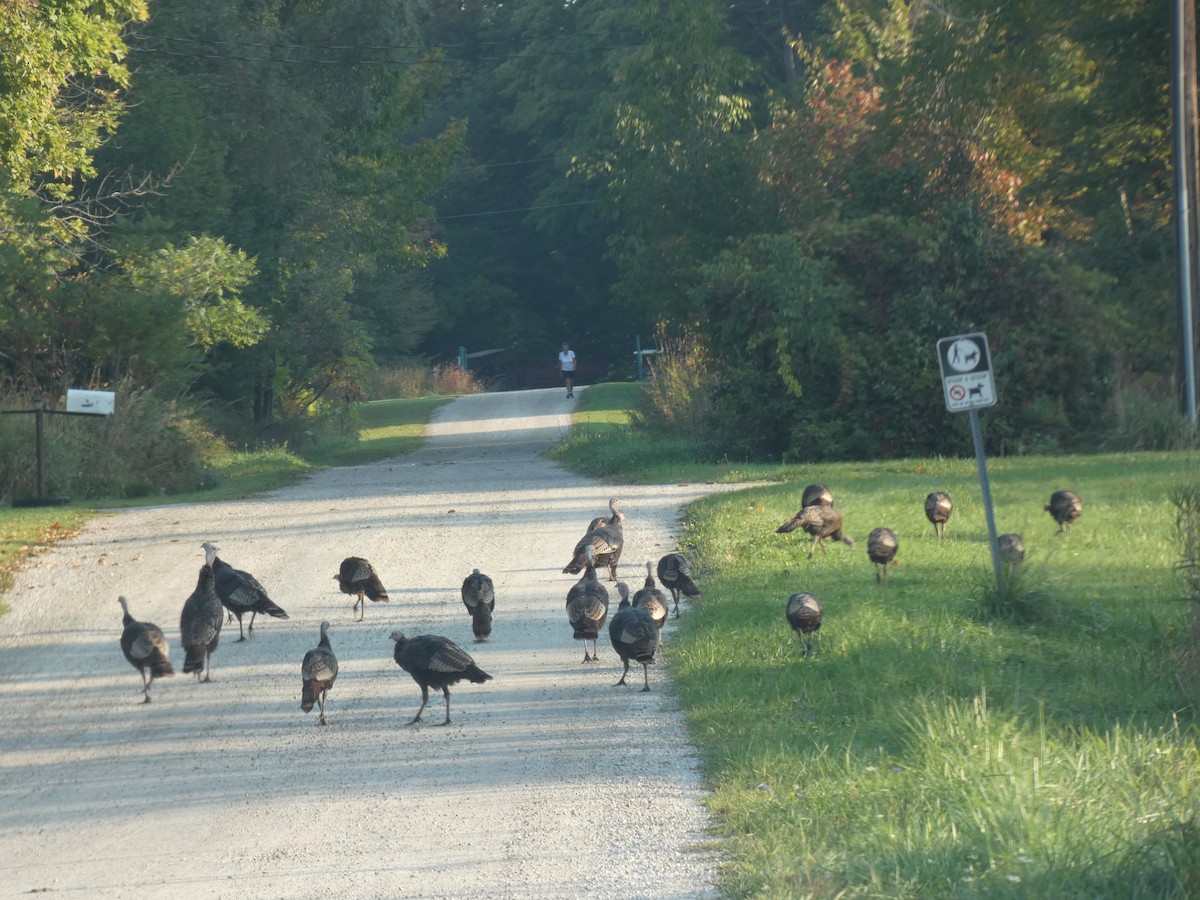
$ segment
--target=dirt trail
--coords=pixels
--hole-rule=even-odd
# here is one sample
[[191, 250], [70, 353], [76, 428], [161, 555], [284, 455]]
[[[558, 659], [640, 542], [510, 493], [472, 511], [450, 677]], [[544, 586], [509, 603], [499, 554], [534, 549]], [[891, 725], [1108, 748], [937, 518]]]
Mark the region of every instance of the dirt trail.
[[[646, 562], [673, 548], [681, 505], [711, 490], [703, 486], [610, 487], [573, 475], [538, 455], [565, 433], [571, 404], [557, 389], [465, 397], [442, 409], [426, 447], [412, 455], [372, 465], [330, 470], [285, 490], [249, 501], [130, 510], [98, 521], [24, 570], [7, 599], [14, 610], [0, 624], [0, 896], [307, 898], [312, 897], [713, 897], [715, 859], [695, 849], [707, 840], [696, 761], [660, 668], [651, 671], [651, 694], [614, 686], [621, 664], [605, 638], [599, 665], [581, 665], [582, 648], [570, 638], [563, 605], [574, 576], [560, 574], [577, 538], [615, 491], [627, 516], [623, 580], [640, 587]], [[119, 594], [127, 595], [133, 615], [163, 628], [180, 671], [179, 613], [201, 567], [203, 540], [215, 540], [227, 562], [254, 573], [290, 619], [259, 618], [252, 639], [238, 644], [236, 622], [223, 630], [210, 685], [181, 674], [154, 683], [152, 704], [140, 705], [140, 677], [121, 655]], [[452, 688], [452, 725], [404, 727], [420, 703], [419, 688], [392, 660], [389, 633], [444, 633], [465, 648], [495, 681]], [[328, 700], [326, 729], [299, 710], [301, 660], [324, 618], [342, 670]], [[372, 559], [392, 597], [389, 604], [369, 604], [362, 623], [352, 619], [353, 598], [338, 593], [332, 576], [348, 554]], [[462, 579], [476, 566], [493, 577], [498, 592], [493, 639], [476, 646], [459, 594]], [[441, 697], [430, 697], [429, 723], [441, 721]]]

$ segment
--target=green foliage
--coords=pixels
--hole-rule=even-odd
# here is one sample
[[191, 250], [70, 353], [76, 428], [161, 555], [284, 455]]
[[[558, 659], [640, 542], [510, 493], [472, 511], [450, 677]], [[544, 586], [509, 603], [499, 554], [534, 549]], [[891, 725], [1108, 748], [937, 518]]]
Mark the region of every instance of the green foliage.
[[[125, 384], [118, 387], [115, 414], [103, 417], [45, 416], [45, 465], [48, 494], [84, 499], [175, 494], [211, 486], [215, 480], [208, 463], [222, 454], [225, 446], [191, 415], [150, 392]], [[0, 495], [7, 499], [37, 496], [34, 415], [7, 415], [0, 418]], [[33, 404], [16, 401], [9, 408], [33, 408]]]

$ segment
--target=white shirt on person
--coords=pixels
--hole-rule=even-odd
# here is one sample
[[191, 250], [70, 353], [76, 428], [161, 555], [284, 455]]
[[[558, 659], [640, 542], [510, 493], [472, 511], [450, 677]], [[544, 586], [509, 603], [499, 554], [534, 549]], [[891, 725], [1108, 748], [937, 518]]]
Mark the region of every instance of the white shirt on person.
[[564, 372], [573, 372], [576, 367], [576, 357], [574, 351], [567, 350], [559, 353], [560, 369]]

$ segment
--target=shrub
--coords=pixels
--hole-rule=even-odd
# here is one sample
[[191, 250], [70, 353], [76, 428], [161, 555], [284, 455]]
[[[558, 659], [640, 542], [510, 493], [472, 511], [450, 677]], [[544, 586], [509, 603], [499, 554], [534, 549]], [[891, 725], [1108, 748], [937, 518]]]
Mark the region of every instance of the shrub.
[[[48, 494], [85, 498], [127, 498], [190, 491], [212, 486], [215, 478], [207, 464], [226, 451], [224, 443], [203, 426], [193, 412], [148, 391], [126, 384], [118, 385], [115, 413], [110, 417], [49, 416], [45, 417], [44, 454]], [[0, 494], [6, 499], [37, 496], [37, 477], [35, 415], [8, 415], [0, 417]], [[3, 405], [12, 409], [33, 409], [32, 399], [12, 396]]]
[[706, 435], [713, 410], [713, 378], [704, 348], [693, 337], [668, 338], [660, 327], [656, 339], [659, 351], [652, 364], [645, 385], [645, 400], [641, 409], [635, 411], [631, 421], [637, 427], [660, 432], [668, 432], [678, 437], [700, 438]]
[[373, 373], [369, 390], [369, 400], [392, 399], [407, 399], [426, 396], [468, 394], [482, 392], [485, 388], [476, 375], [453, 364], [432, 367], [415, 363], [410, 365], [377, 370]]

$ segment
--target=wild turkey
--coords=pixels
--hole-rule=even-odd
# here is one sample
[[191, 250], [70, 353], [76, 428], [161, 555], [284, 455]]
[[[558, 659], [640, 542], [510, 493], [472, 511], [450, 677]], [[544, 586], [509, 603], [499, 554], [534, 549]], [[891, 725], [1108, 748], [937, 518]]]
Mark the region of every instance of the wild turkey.
[[318, 726], [326, 726], [325, 703], [327, 694], [335, 682], [338, 672], [338, 661], [332, 649], [328, 636], [329, 622], [324, 620], [320, 627], [320, 637], [318, 646], [306, 652], [301, 665], [302, 682], [302, 697], [300, 707], [304, 713], [310, 712], [315, 702], [319, 706]]
[[463, 603], [472, 617], [472, 626], [476, 644], [487, 641], [490, 636], [492, 628], [492, 616], [495, 604], [494, 587], [491, 577], [482, 574], [477, 567], [463, 582], [461, 592]]
[[609, 624], [609, 636], [614, 649], [620, 657], [624, 666], [622, 677], [614, 686], [625, 685], [631, 658], [642, 664], [644, 672], [644, 683], [643, 692], [648, 692], [648, 666], [655, 661], [655, 653], [659, 645], [658, 627], [648, 611], [632, 605], [628, 599], [622, 599], [617, 612]]
[[875, 572], [877, 580], [886, 583], [889, 564], [894, 560], [898, 549], [898, 542], [895, 534], [891, 529], [884, 527], [877, 527], [870, 532], [867, 542], [867, 553], [869, 558], [875, 565]]
[[1059, 525], [1059, 533], [1065, 532], [1069, 534], [1071, 526], [1079, 520], [1082, 510], [1082, 503], [1080, 497], [1074, 492], [1067, 490], [1057, 490], [1051, 495], [1050, 502], [1044, 508]]
[[658, 630], [660, 647], [662, 643], [661, 633], [668, 615], [667, 597], [658, 587], [652, 574], [652, 561], [646, 561], [647, 576], [643, 587], [634, 594], [631, 602], [634, 607], [645, 609], [650, 615]]
[[224, 609], [215, 589], [213, 568], [206, 564], [200, 569], [196, 588], [185, 602], [181, 615], [180, 631], [185, 656], [183, 673], [194, 673], [198, 681], [211, 682], [211, 655], [217, 648], [224, 617]]
[[802, 508], [792, 519], [778, 528], [775, 533], [790, 533], [798, 528], [802, 529], [813, 537], [813, 544], [808, 555], [810, 561], [819, 547], [825, 553], [824, 543], [828, 539], [841, 541], [851, 548], [855, 545], [853, 539], [843, 534], [842, 516], [832, 507], [815, 505]]
[[130, 613], [126, 596], [119, 596], [118, 601], [124, 612], [120, 645], [126, 660], [140, 672], [143, 682], [144, 703], [151, 703], [150, 686], [155, 678], [173, 676], [174, 670], [169, 661], [169, 645], [160, 628], [152, 623], [136, 621]]
[[924, 502], [925, 515], [935, 528], [935, 533], [940, 541], [944, 538], [945, 526], [952, 514], [953, 504], [950, 494], [940, 491], [929, 493]]
[[679, 617], [679, 599], [681, 594], [691, 600], [702, 600], [702, 595], [690, 576], [690, 566], [686, 557], [679, 553], [669, 553], [658, 560], [657, 571], [660, 583], [671, 592], [674, 603], [674, 616]]
[[1025, 549], [1021, 535], [1017, 533], [1007, 533], [999, 535], [998, 540], [1000, 555], [1003, 562], [1013, 565], [1018, 565], [1022, 563], [1025, 557]]
[[422, 702], [416, 714], [407, 724], [411, 725], [420, 721], [422, 712], [427, 704], [429, 687], [440, 689], [444, 693], [446, 716], [441, 725], [450, 724], [450, 699], [449, 686], [467, 678], [471, 683], [482, 683], [492, 680], [492, 676], [480, 669], [469, 654], [447, 638], [435, 635], [422, 635], [409, 639], [400, 631], [394, 631], [390, 637], [395, 643], [393, 656], [397, 664], [411, 675], [421, 688]]
[[593, 563], [596, 567], [607, 566], [609, 570], [609, 580], [613, 582], [617, 581], [617, 567], [623, 548], [623, 525], [624, 515], [616, 507], [618, 500], [613, 497], [610, 501], [611, 515], [605, 524], [588, 532], [579, 541], [574, 548], [571, 561], [563, 569], [563, 573], [576, 574], [583, 570], [586, 563], [584, 556], [585, 548], [590, 546], [595, 550]]
[[807, 592], [799, 592], [788, 598], [786, 609], [786, 617], [790, 626], [805, 644], [805, 655], [812, 652], [813, 636], [821, 627], [823, 612], [822, 605], [816, 596]]
[[609, 504], [610, 512], [608, 516], [601, 515], [596, 517], [591, 520], [586, 530], [585, 534], [605, 525], [610, 521], [615, 512], [614, 504], [617, 502], [616, 498], [610, 498]]
[[[218, 547], [207, 541], [201, 544], [205, 551], [207, 564], [212, 567], [215, 579], [215, 589], [222, 605], [237, 618], [240, 632], [239, 642], [246, 640], [246, 631], [252, 633], [257, 613], [264, 613], [276, 618], [287, 619], [289, 615], [270, 599], [265, 589], [252, 574], [232, 567], [217, 556]], [[247, 630], [242, 630], [242, 617], [249, 611], [252, 616]]]
[[814, 506], [833, 506], [834, 502], [832, 494], [824, 484], [817, 483], [806, 486], [802, 494], [802, 500], [801, 507]]
[[348, 557], [341, 562], [339, 573], [332, 577], [338, 582], [341, 593], [358, 596], [352, 611], [358, 611], [361, 604], [361, 613], [356, 620], [361, 622], [365, 617], [365, 601], [364, 596], [374, 602], [389, 602], [390, 599], [381, 581], [369, 561], [359, 557]]
[[[607, 617], [609, 599], [607, 590], [596, 577], [594, 562], [595, 550], [589, 544], [585, 549], [585, 571], [583, 576], [569, 591], [566, 598], [566, 610], [569, 622], [573, 630], [574, 639], [583, 641], [585, 653], [582, 663], [598, 660], [598, 650], [596, 642]], [[593, 645], [593, 654], [589, 656], [587, 646], [589, 639]]]

